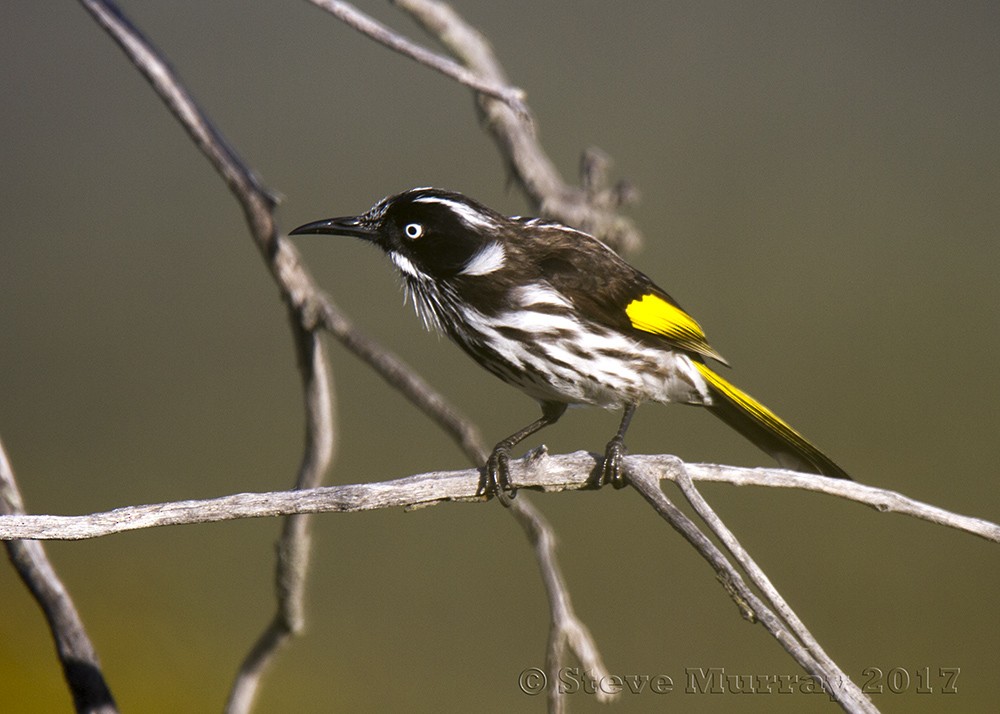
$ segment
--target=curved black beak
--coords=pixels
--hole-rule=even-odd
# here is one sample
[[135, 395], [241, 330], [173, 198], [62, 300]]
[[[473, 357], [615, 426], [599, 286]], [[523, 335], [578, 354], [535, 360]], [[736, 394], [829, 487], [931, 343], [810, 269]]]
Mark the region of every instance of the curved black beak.
[[289, 232], [289, 235], [308, 234], [324, 234], [353, 236], [373, 241], [376, 235], [375, 231], [364, 223], [359, 216], [326, 219], [302, 225]]

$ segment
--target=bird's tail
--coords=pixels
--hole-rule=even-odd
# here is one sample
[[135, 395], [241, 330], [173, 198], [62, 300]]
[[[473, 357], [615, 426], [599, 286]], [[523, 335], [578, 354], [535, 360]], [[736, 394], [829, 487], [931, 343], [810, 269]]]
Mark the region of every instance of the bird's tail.
[[851, 479], [847, 473], [776, 414], [752, 397], [730, 383], [701, 362], [694, 364], [708, 384], [713, 403], [708, 407], [712, 413], [774, 458], [782, 467], [839, 478]]

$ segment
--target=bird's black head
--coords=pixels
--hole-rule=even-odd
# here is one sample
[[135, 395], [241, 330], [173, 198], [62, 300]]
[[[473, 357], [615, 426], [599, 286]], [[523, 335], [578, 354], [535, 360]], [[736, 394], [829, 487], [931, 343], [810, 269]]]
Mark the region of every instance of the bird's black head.
[[307, 224], [294, 229], [290, 234], [329, 234], [355, 236], [374, 243], [384, 250], [398, 269], [406, 276], [413, 279], [443, 280], [459, 275], [483, 275], [503, 267], [505, 260], [504, 236], [509, 219], [481, 204], [460, 194], [432, 188], [416, 188], [382, 199], [362, 215], [327, 219]]

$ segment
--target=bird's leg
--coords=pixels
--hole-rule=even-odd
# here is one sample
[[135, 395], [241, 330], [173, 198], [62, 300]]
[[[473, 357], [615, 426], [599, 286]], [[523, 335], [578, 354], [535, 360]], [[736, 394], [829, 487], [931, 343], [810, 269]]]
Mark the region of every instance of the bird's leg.
[[636, 409], [636, 403], [628, 403], [625, 407], [618, 431], [614, 437], [607, 443], [601, 477], [600, 484], [610, 484], [617, 488], [622, 488], [625, 484], [622, 469], [622, 460], [626, 453], [624, 437]]
[[485, 468], [484, 479], [480, 487], [480, 492], [488, 496], [500, 494], [512, 497], [516, 494], [516, 490], [511, 487], [509, 471], [510, 450], [517, 444], [529, 436], [545, 427], [555, 423], [564, 414], [568, 404], [557, 402], [543, 402], [542, 407], [542, 416], [538, 419], [497, 443], [487, 461]]

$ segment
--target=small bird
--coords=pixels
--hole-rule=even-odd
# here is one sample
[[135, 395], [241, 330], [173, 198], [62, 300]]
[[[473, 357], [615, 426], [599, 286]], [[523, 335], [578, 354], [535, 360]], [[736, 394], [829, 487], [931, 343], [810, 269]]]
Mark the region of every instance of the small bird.
[[404, 289], [426, 327], [444, 333], [485, 369], [540, 402], [542, 416], [496, 444], [486, 464], [482, 491], [487, 495], [512, 493], [509, 464], [511, 449], [525, 438], [556, 422], [571, 403], [623, 410], [620, 428], [607, 445], [599, 483], [623, 486], [624, 437], [638, 404], [648, 401], [702, 405], [787, 468], [839, 478], [850, 478], [842, 469], [772, 411], [719, 375], [706, 361], [729, 365], [708, 343], [702, 327], [662, 289], [599, 240], [569, 226], [537, 218], [507, 217], [459, 193], [433, 188], [416, 188], [381, 199], [362, 215], [321, 220], [297, 227], [291, 234], [333, 234], [361, 238], [382, 248], [402, 278]]

